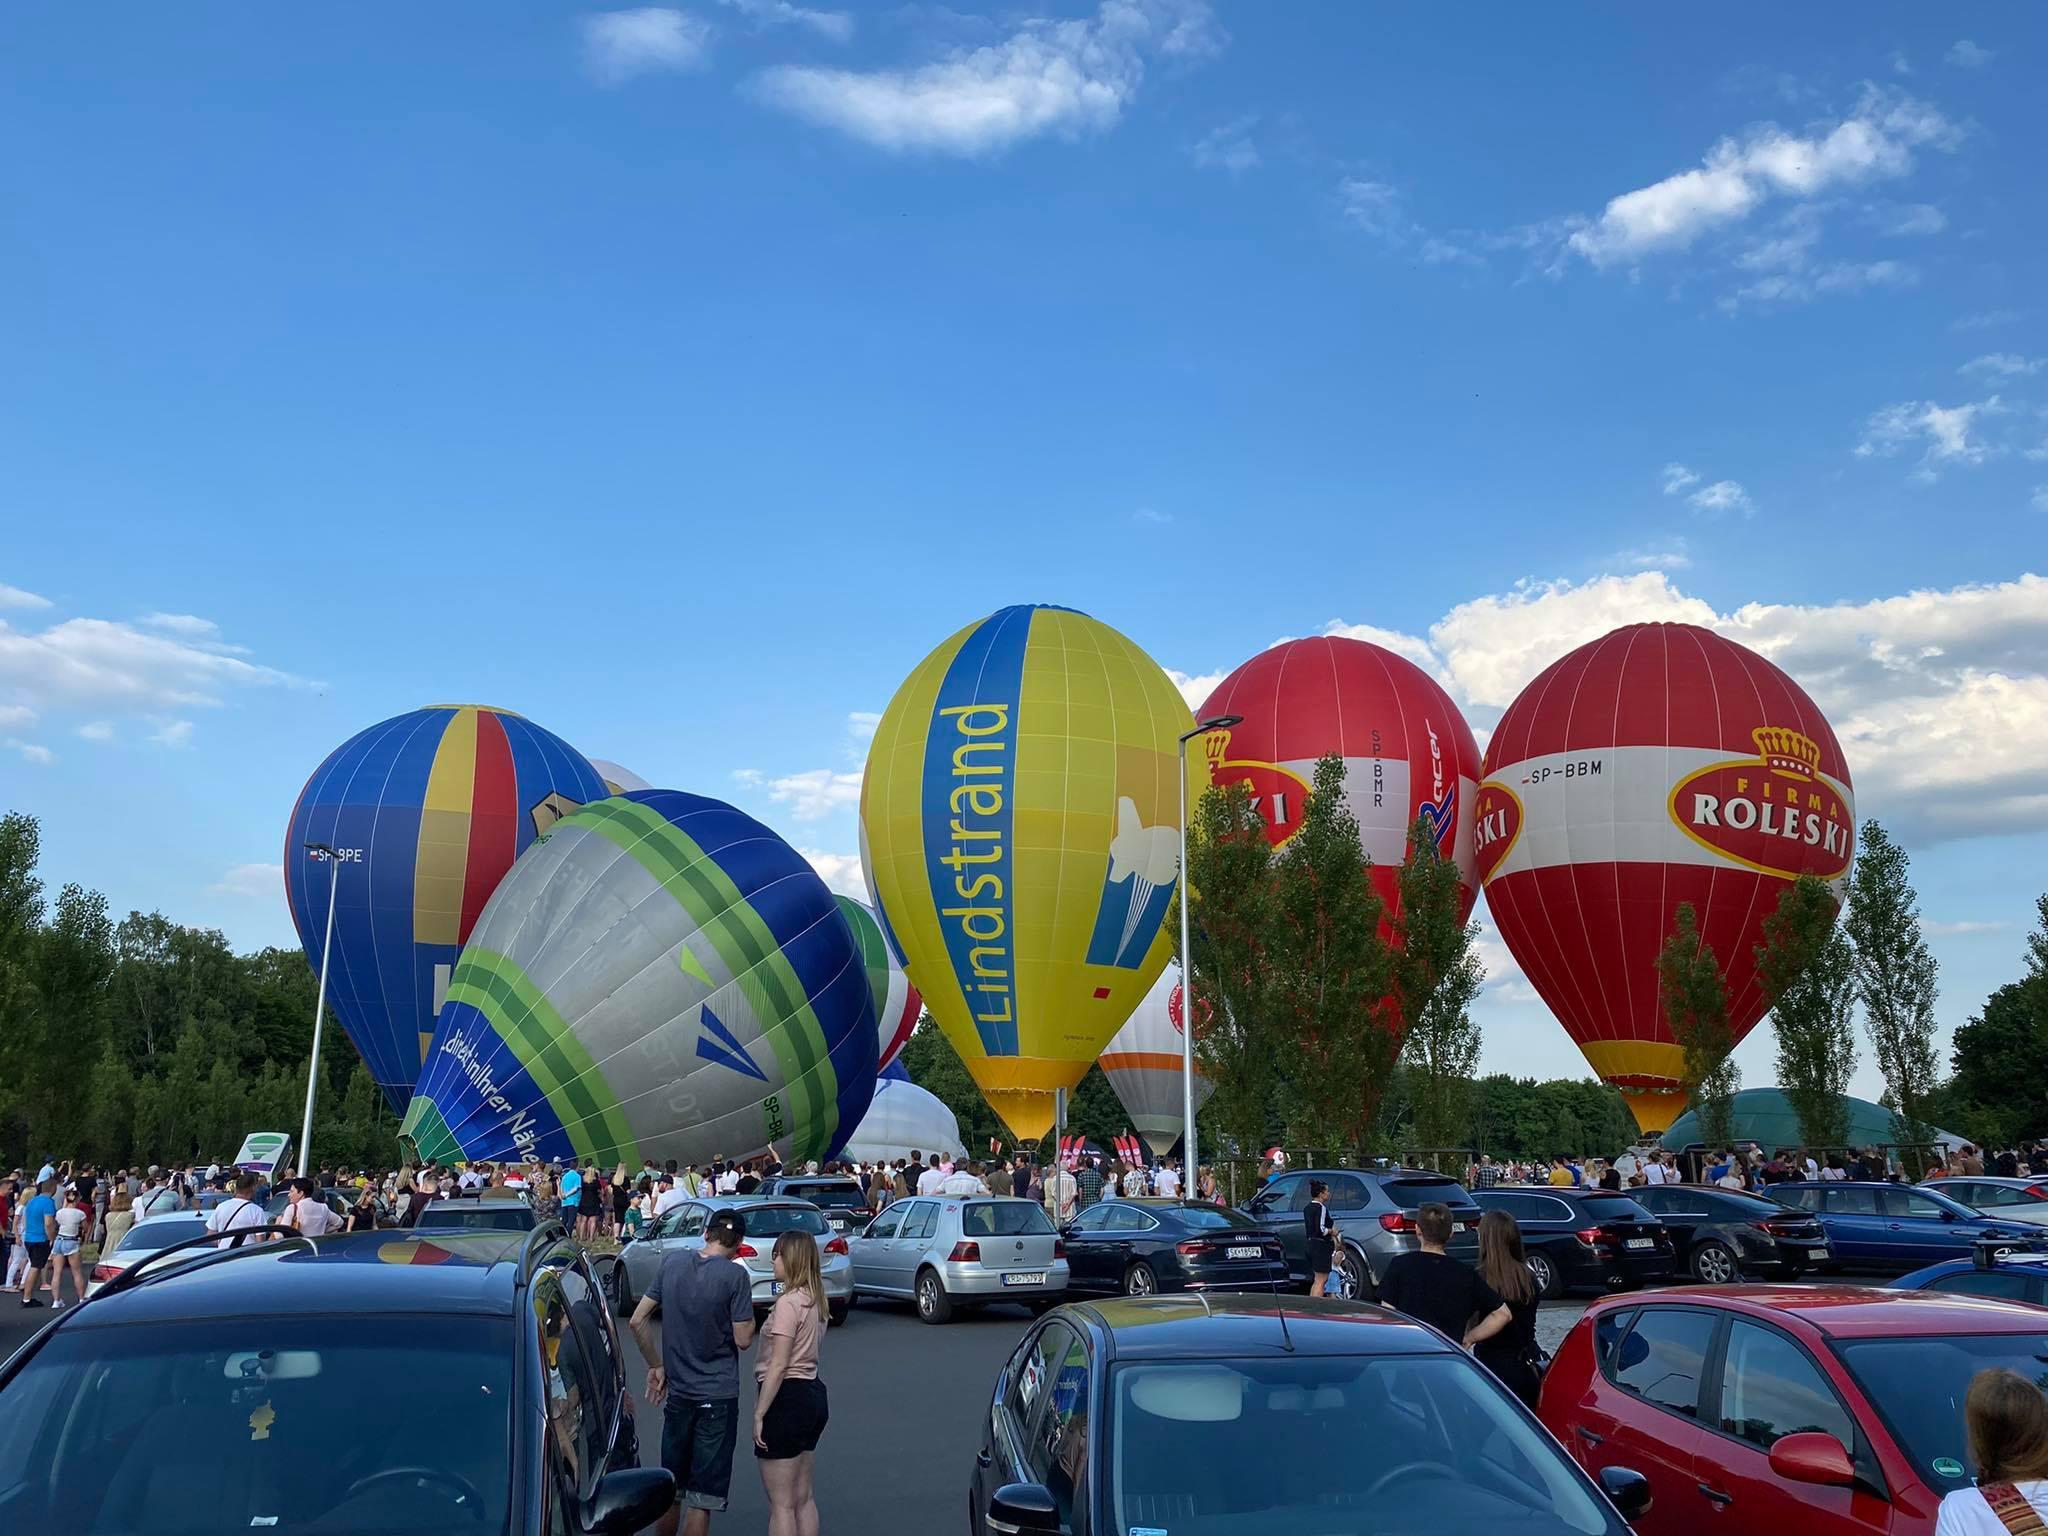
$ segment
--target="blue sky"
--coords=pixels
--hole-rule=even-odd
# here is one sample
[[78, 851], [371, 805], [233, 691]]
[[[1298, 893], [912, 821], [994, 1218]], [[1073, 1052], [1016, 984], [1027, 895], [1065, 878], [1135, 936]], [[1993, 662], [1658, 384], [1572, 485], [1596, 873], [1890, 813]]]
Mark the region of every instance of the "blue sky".
[[[1954, 1024], [2012, 974], [2048, 853], [2048, 583], [2048, 343], [2038, 87], [2048, 20], [2020, 7], [1955, 15], [1924, 7], [1675, 12], [1496, 5], [1460, 13], [1141, 0], [990, 10], [719, 0], [633, 10], [479, 2], [306, 14], [253, 5], [133, 8], [116, 29], [71, 7], [10, 8], [0, 43], [0, 801], [43, 816], [47, 871], [255, 944], [291, 939], [274, 865], [293, 795], [327, 750], [362, 726], [429, 700], [501, 703], [656, 781], [734, 797], [851, 880], [862, 721], [938, 638], [1002, 603], [1056, 600], [1104, 617], [1191, 680], [1221, 673], [1276, 638], [1341, 626], [1389, 640], [1440, 673], [1483, 732], [1538, 667], [1620, 621], [1671, 617], [1718, 624], [1799, 675], [1843, 732], [1863, 809], [1896, 824], [1914, 855]], [[1576, 1073], [1579, 1058], [1491, 942], [1488, 1066]], [[1771, 1079], [1766, 1028], [1742, 1052], [1750, 1082]]]

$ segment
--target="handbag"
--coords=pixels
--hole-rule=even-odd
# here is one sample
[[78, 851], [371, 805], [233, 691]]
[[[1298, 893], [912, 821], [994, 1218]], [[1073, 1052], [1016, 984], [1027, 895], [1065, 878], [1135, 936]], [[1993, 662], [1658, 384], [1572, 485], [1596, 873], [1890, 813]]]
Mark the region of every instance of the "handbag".
[[2048, 1528], [2029, 1500], [2011, 1482], [1981, 1486], [1978, 1490], [1995, 1516], [2012, 1536], [2043, 1536]]

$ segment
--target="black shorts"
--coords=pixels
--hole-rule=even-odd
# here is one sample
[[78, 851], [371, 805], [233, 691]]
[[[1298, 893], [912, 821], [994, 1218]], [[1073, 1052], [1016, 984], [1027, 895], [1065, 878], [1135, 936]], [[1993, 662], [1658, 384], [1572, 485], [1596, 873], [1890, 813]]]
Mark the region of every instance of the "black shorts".
[[598, 1190], [587, 1188], [579, 1194], [578, 1206], [579, 1214], [595, 1218], [602, 1212], [602, 1196]]
[[756, 1446], [757, 1458], [763, 1460], [791, 1459], [816, 1449], [829, 1417], [825, 1385], [819, 1380], [784, 1378], [763, 1422], [761, 1438], [767, 1449]]
[[25, 1242], [25, 1246], [29, 1268], [38, 1270], [47, 1266], [51, 1256], [51, 1245], [46, 1242]]
[[665, 1405], [660, 1463], [675, 1476], [678, 1505], [718, 1512], [727, 1509], [738, 1411], [737, 1398], [699, 1400], [670, 1397]]
[[1307, 1245], [1307, 1253], [1308, 1267], [1311, 1274], [1325, 1274], [1331, 1270], [1334, 1258], [1335, 1246], [1333, 1241], [1310, 1241]]

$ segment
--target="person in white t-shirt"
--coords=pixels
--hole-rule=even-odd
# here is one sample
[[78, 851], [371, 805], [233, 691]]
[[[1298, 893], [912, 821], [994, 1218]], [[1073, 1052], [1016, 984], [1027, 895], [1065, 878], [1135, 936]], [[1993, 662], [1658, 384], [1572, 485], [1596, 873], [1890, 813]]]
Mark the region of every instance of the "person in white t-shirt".
[[1976, 1465], [1977, 1486], [1948, 1493], [1941, 1502], [1934, 1536], [2007, 1536], [2008, 1532], [2035, 1530], [2048, 1515], [2048, 1400], [2032, 1382], [2010, 1370], [1999, 1368], [1977, 1373], [1966, 1395], [1965, 1416], [1971, 1456]]
[[737, 1191], [740, 1180], [740, 1174], [737, 1167], [729, 1166], [716, 1179], [716, 1192], [722, 1194], [731, 1194]]
[[[223, 1234], [242, 1229], [262, 1227], [268, 1224], [264, 1211], [253, 1197], [258, 1182], [255, 1173], [245, 1172], [237, 1176], [234, 1194], [217, 1206], [207, 1215], [206, 1228], [209, 1233]], [[224, 1239], [215, 1246], [223, 1249], [240, 1244], [240, 1239]]]
[[339, 1230], [344, 1221], [317, 1195], [313, 1179], [297, 1178], [290, 1185], [290, 1202], [280, 1224], [293, 1228], [309, 1238], [317, 1238]]
[[657, 1194], [653, 1203], [652, 1218], [658, 1220], [680, 1205], [687, 1202], [691, 1197], [688, 1191], [674, 1184], [665, 1174], [657, 1183]]
[[1182, 1190], [1179, 1172], [1173, 1163], [1162, 1163], [1157, 1170], [1158, 1193], [1161, 1198], [1178, 1199]]
[[987, 1193], [972, 1163], [962, 1163], [951, 1173], [945, 1176], [937, 1191], [940, 1195], [964, 1198]]
[[930, 1195], [938, 1193], [949, 1176], [949, 1169], [941, 1166], [935, 1162], [933, 1166], [926, 1168], [919, 1178], [916, 1193], [923, 1195]]

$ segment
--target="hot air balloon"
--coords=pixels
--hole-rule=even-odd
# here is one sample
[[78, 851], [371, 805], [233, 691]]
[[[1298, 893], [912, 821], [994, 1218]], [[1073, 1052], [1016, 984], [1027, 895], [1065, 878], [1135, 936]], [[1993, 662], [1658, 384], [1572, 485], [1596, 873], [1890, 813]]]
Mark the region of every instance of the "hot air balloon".
[[1475, 839], [1489, 907], [1511, 953], [1601, 1077], [1621, 1088], [1644, 1131], [1666, 1130], [1684, 1108], [1680, 1053], [1663, 1014], [1655, 962], [1682, 901], [1694, 905], [1702, 935], [1724, 972], [1733, 1036], [1738, 1042], [1766, 1010], [1753, 955], [1780, 893], [1802, 872], [1840, 886], [1852, 861], [1855, 828], [1852, 786], [1839, 743], [1819, 709], [1792, 679], [1756, 653], [1700, 627], [1645, 623], [1618, 629], [1554, 662], [1522, 691], [1491, 736], [1476, 811]]
[[[1105, 1050], [1098, 1062], [1129, 1116], [1131, 1125], [1156, 1155], [1163, 1157], [1183, 1135], [1182, 989], [1176, 969], [1168, 967]], [[1194, 1107], [1198, 1112], [1214, 1090], [1214, 1084], [1202, 1074], [1197, 1061], [1193, 1078]]]
[[1461, 919], [1470, 912], [1479, 888], [1471, 828], [1481, 757], [1469, 727], [1442, 687], [1416, 664], [1377, 644], [1343, 637], [1323, 636], [1285, 642], [1256, 655], [1222, 680], [1203, 705], [1202, 717], [1242, 714], [1243, 723], [1205, 737], [1215, 785], [1246, 781], [1272, 843], [1283, 846], [1297, 831], [1317, 760], [1332, 753], [1346, 760], [1345, 799], [1357, 821], [1383, 911], [1382, 936], [1391, 939], [1400, 910], [1399, 873], [1417, 817], [1427, 816], [1439, 853], [1457, 866], [1462, 888]]
[[[559, 738], [511, 712], [475, 706], [430, 706], [371, 726], [328, 755], [303, 788], [288, 824], [284, 863], [287, 900], [308, 961], [319, 971], [328, 915], [330, 881], [337, 882], [327, 1001], [394, 1109], [402, 1112], [417, 1077], [456, 958], [490, 896], [519, 853], [563, 816], [606, 792], [589, 762]], [[306, 853], [307, 843], [325, 844], [339, 852], [338, 870]]]
[[620, 794], [653, 788], [652, 784], [630, 770], [612, 761], [594, 758], [589, 761], [603, 781], [609, 794]]
[[[876, 730], [862, 792], [863, 859], [888, 932], [931, 1013], [1018, 1141], [1037, 1140], [1051, 1127], [1054, 1090], [1076, 1085], [1162, 969], [1172, 946], [1160, 929], [1178, 874], [1178, 739], [1194, 722], [1164, 670], [1117, 631], [1071, 609], [1019, 605], [970, 624], [932, 652], [897, 691]], [[1190, 795], [1207, 787], [1197, 754]]]
[[564, 819], [502, 881], [463, 951], [401, 1134], [420, 1158], [593, 1160], [604, 1166], [648, 1158], [689, 1163], [772, 1151], [787, 1163], [832, 1156], [867, 1111], [876, 1076], [877, 1030], [865, 966], [835, 899], [806, 860], [773, 832], [729, 804], [690, 794], [659, 789], [600, 799]]
[[879, 1065], [884, 1070], [894, 1063], [914, 1031], [923, 1002], [888, 943], [876, 910], [853, 898], [839, 894], [837, 900], [861, 951], [876, 1007], [880, 1046]]
[[844, 1157], [860, 1162], [906, 1160], [913, 1150], [929, 1155], [935, 1151], [963, 1159], [967, 1155], [954, 1112], [933, 1094], [903, 1078], [886, 1077], [878, 1083], [870, 1109], [843, 1150]]

